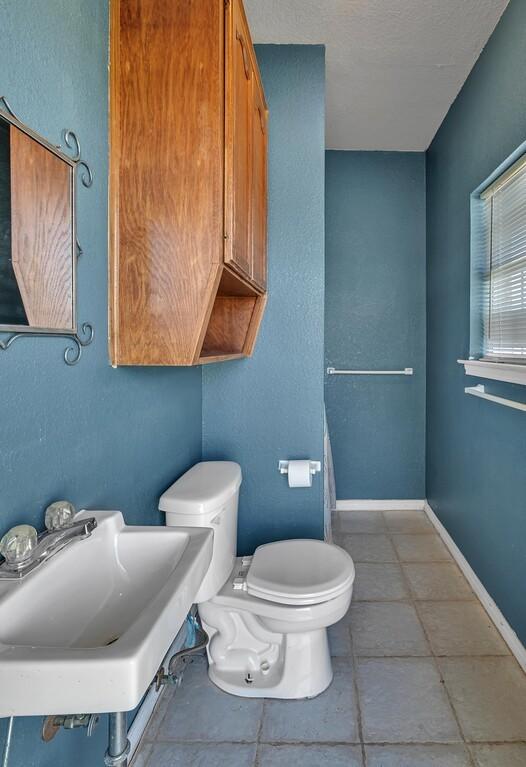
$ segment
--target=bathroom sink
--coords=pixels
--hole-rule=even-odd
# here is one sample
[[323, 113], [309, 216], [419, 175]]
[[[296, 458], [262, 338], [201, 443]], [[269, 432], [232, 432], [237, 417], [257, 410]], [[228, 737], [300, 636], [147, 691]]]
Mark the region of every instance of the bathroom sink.
[[212, 550], [212, 530], [204, 528], [126, 526], [120, 512], [114, 511], [80, 512], [76, 519], [94, 516], [98, 524], [90, 537], [74, 542], [19, 581], [0, 581], [0, 717], [30, 715], [95, 713], [132, 710], [138, 705], [192, 605], [210, 562]]

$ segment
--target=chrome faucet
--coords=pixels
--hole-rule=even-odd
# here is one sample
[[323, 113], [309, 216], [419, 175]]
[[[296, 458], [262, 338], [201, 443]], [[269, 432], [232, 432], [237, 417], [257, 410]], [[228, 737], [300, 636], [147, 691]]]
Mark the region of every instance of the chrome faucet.
[[18, 580], [48, 560], [61, 550], [75, 541], [89, 537], [98, 524], [94, 517], [86, 518], [75, 521], [76, 508], [67, 501], [58, 501], [47, 507], [45, 517], [46, 530], [40, 534], [32, 527], [28, 525], [21, 525], [13, 528], [6, 533], [0, 542], [0, 553], [4, 559], [0, 561], [0, 580]]

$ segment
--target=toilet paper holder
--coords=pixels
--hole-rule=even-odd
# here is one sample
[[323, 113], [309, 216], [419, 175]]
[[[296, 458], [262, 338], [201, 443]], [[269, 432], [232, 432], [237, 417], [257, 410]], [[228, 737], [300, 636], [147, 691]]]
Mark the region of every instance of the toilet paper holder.
[[[321, 471], [321, 461], [316, 461], [310, 460], [309, 462], [311, 475], [315, 475], [317, 473]], [[289, 460], [279, 460], [278, 467], [280, 474], [288, 474]]]

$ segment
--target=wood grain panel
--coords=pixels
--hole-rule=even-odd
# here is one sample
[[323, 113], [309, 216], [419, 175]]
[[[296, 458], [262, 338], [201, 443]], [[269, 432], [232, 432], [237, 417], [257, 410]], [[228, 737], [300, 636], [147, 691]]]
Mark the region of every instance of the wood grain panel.
[[201, 352], [197, 361], [202, 364], [252, 355], [266, 303], [266, 294], [261, 294], [256, 286], [245, 281], [237, 274], [225, 266], [223, 270], [204, 336]]
[[209, 301], [210, 275], [223, 258], [224, 74], [224, 0], [113, 0], [111, 32], [110, 203], [111, 227], [111, 360], [118, 364], [192, 364]]
[[13, 267], [29, 324], [33, 327], [66, 330], [74, 330], [74, 256], [72, 222], [72, 170], [69, 165], [16, 127], [10, 126], [11, 196], [11, 243]]
[[244, 279], [238, 274], [230, 270], [229, 267], [225, 266], [222, 273], [217, 292], [219, 295], [242, 296], [253, 296], [261, 292], [258, 287]]
[[[257, 161], [253, 159], [254, 77], [259, 87], [259, 103], [266, 110], [255, 56], [241, 0], [112, 0], [110, 47], [110, 354], [113, 364], [160, 365], [183, 365], [242, 356], [252, 347], [261, 314], [264, 269], [258, 245], [258, 285], [253, 281], [253, 199], [257, 199], [257, 242], [262, 243], [261, 195], [267, 179], [260, 152], [267, 152], [258, 136]], [[257, 173], [257, 189], [253, 187], [252, 176]]]
[[205, 337], [201, 354], [201, 358], [216, 357], [228, 354], [240, 354], [244, 353], [245, 344], [257, 297], [243, 296], [222, 296], [218, 295], [215, 301], [207, 331]]
[[267, 301], [267, 294], [263, 294], [258, 297], [251, 318], [245, 342], [244, 351], [244, 355], [249, 357], [253, 354], [257, 338], [261, 325]]
[[251, 211], [251, 240], [252, 254], [251, 263], [252, 269], [251, 277], [261, 288], [266, 289], [267, 273], [267, 111], [262, 89], [258, 78], [254, 77], [252, 103], [253, 112], [252, 127], [252, 168]]
[[230, 263], [250, 279], [252, 270], [251, 261], [251, 181], [252, 165], [251, 159], [252, 147], [252, 103], [253, 61], [251, 54], [252, 43], [241, 0], [230, 0], [227, 12], [226, 43], [226, 100], [225, 162], [226, 166], [225, 185], [225, 231], [227, 235], [225, 251], [225, 262]]

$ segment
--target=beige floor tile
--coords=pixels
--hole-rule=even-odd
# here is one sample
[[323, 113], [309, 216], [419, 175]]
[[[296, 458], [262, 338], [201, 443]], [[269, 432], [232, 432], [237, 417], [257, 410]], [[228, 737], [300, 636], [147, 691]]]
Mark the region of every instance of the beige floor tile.
[[[166, 713], [172, 704], [175, 693], [175, 687], [171, 685], [166, 685], [157, 704], [151, 717], [144, 735], [144, 740], [153, 741], [155, 740], [162, 722]], [[204, 661], [202, 661], [203, 673], [206, 673], [206, 667]], [[198, 663], [201, 661], [196, 659], [193, 663]]]
[[143, 742], [139, 747], [131, 763], [131, 767], [146, 767], [151, 751], [153, 747], [151, 743]]
[[392, 537], [394, 546], [401, 561], [406, 562], [427, 562], [450, 561], [451, 557], [447, 549], [440, 539], [438, 535], [434, 534], [425, 535], [419, 534], [397, 534]]
[[357, 511], [355, 512], [339, 512], [339, 531], [342, 533], [381, 533], [386, 531], [386, 528], [383, 516], [381, 512]]
[[526, 743], [520, 743], [516, 744], [482, 745], [472, 746], [472, 753], [477, 767], [525, 767], [526, 763]]
[[155, 741], [192, 742], [249, 742], [257, 740], [263, 709], [263, 700], [256, 698], [245, 698], [227, 694], [211, 683], [207, 673], [206, 663], [200, 659], [185, 669], [183, 682], [170, 700], [166, 713], [159, 728]]
[[430, 649], [414, 607], [410, 604], [403, 602], [362, 602], [351, 605], [350, 620], [351, 633], [353, 640], [354, 651], [357, 656], [373, 657], [392, 656], [423, 656], [430, 655]]
[[159, 742], [154, 745], [147, 767], [254, 767], [256, 760], [256, 743], [191, 743]]
[[353, 535], [344, 535], [341, 540], [341, 544], [351, 555], [355, 562], [397, 562], [397, 556], [388, 536], [379, 534], [362, 534], [358, 533]]
[[360, 746], [346, 745], [305, 745], [264, 745], [260, 747], [258, 764], [260, 767], [363, 767], [362, 755]]
[[478, 602], [419, 602], [418, 607], [420, 616], [434, 651], [438, 655], [509, 655], [509, 650], [485, 611]]
[[364, 741], [369, 743], [460, 742], [460, 735], [450, 706], [433, 659], [396, 658], [371, 659], [361, 659], [357, 661], [357, 677]]
[[352, 674], [348, 665], [348, 671], [335, 673], [332, 683], [326, 691], [311, 700], [266, 700], [260, 734], [260, 742], [268, 743], [289, 742], [305, 743], [322, 742], [359, 743], [358, 715], [355, 697], [355, 691]]
[[415, 598], [421, 600], [474, 600], [475, 596], [462, 574], [454, 563], [418, 563], [404, 564], [403, 569]]
[[464, 745], [411, 745], [395, 746], [390, 745], [386, 746], [366, 746], [367, 767], [471, 767], [471, 761]]
[[497, 658], [441, 658], [439, 663], [448, 692], [467, 740], [472, 741], [497, 741], [526, 740], [526, 676], [512, 657]]
[[395, 533], [434, 533], [434, 528], [423, 511], [385, 511], [383, 514], [386, 525], [390, 532]]
[[395, 564], [363, 563], [357, 563], [353, 595], [353, 601], [390, 601], [408, 598], [409, 594], [400, 566]]
[[349, 622], [345, 618], [328, 628], [328, 635], [330, 651], [332, 657], [343, 657], [351, 655], [352, 650], [351, 645], [351, 640]]

